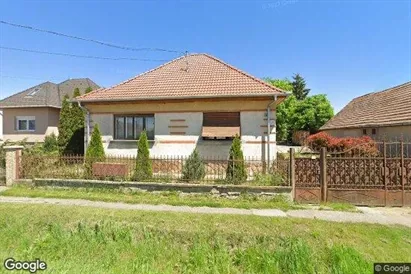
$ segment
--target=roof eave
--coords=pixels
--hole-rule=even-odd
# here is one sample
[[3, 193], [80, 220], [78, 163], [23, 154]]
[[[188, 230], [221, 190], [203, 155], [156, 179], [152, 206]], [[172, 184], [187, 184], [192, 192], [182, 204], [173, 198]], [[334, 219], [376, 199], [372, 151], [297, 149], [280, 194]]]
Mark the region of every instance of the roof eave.
[[43, 107], [43, 108], [45, 107], [56, 108], [60, 109], [61, 107], [62, 106], [46, 105], [20, 105], [4, 106], [0, 105], [0, 109], [17, 108], [36, 108]]
[[106, 102], [115, 102], [138, 101], [148, 101], [169, 100], [173, 100], [196, 99], [211, 99], [216, 98], [214, 99], [223, 98], [238, 98], [261, 97], [271, 97], [275, 95], [278, 97], [285, 97], [289, 96], [285, 93], [283, 93], [277, 92], [279, 93], [267, 94], [256, 94], [238, 95], [232, 96], [234, 95], [220, 96], [182, 96], [177, 98], [175, 97], [157, 97], [155, 98], [151, 97], [129, 98], [116, 98], [118, 99], [109, 98], [89, 100], [80, 98], [78, 99], [73, 99], [70, 101], [77, 102], [85, 103]]
[[322, 126], [319, 130], [321, 131], [330, 130], [337, 130], [350, 129], [369, 128], [373, 127], [374, 128], [388, 127], [399, 126], [404, 126], [411, 125], [411, 121], [408, 121], [404, 122], [395, 122], [383, 124], [364, 124], [348, 126], [336, 127], [329, 127], [323, 128]]

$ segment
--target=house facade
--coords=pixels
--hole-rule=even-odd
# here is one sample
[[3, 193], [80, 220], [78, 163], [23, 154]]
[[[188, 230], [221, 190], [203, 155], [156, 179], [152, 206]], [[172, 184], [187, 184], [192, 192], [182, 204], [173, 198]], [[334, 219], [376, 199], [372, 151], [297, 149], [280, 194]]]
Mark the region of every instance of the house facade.
[[78, 88], [82, 94], [88, 88], [95, 89], [99, 88], [94, 82], [87, 78], [82, 79], [70, 79], [58, 84], [47, 82], [38, 85], [23, 91], [15, 94], [0, 101], [0, 109], [3, 113], [3, 124], [2, 128], [3, 132], [3, 140], [14, 142], [25, 140], [31, 143], [44, 141], [45, 136], [55, 133], [58, 136], [58, 126], [61, 103], [65, 95], [72, 97], [75, 88]]
[[203, 157], [227, 157], [234, 135], [240, 136], [245, 157], [266, 158], [274, 159], [276, 155], [275, 116], [275, 107], [287, 96], [282, 91], [225, 63], [214, 57], [204, 54], [194, 54], [178, 58], [157, 68], [144, 73], [113, 87], [94, 91], [77, 99], [87, 111], [86, 141], [88, 140], [94, 126], [98, 123], [107, 155], [137, 155], [137, 141], [142, 131], [146, 130], [149, 139], [151, 156], [188, 156], [196, 148]]
[[354, 99], [320, 129], [336, 137], [360, 137], [366, 135], [377, 140], [384, 140], [397, 141], [402, 140], [411, 141], [411, 82], [408, 82], [385, 90], [364, 95]]

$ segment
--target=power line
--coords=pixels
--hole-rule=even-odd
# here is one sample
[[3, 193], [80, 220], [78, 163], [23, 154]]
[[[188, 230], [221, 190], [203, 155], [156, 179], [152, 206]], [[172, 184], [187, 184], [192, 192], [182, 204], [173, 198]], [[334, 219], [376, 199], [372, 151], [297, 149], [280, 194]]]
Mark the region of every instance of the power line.
[[157, 51], [175, 53], [181, 53], [184, 51], [179, 51], [160, 48], [148, 48], [150, 47], [142, 48], [135, 48], [117, 45], [92, 39], [80, 37], [72, 35], [65, 34], [58, 32], [47, 30], [37, 28], [30, 26], [13, 23], [0, 20], [0, 23], [3, 24], [15, 27], [27, 29], [40, 32], [51, 34], [68, 38], [70, 38], [84, 41], [91, 42], [110, 47], [115, 48], [126, 50], [135, 51]]
[[118, 61], [123, 60], [138, 61], [151, 62], [149, 61], [156, 62], [166, 62], [170, 60], [160, 59], [147, 59], [123, 57], [106, 57], [96, 56], [84, 55], [80, 55], [65, 53], [59, 53], [55, 52], [43, 51], [34, 50], [18, 48], [1, 46], [0, 44], [0, 48], [3, 49], [8, 50], [25, 52], [41, 54], [64, 56], [78, 58], [96, 59], [105, 60], [111, 60]]

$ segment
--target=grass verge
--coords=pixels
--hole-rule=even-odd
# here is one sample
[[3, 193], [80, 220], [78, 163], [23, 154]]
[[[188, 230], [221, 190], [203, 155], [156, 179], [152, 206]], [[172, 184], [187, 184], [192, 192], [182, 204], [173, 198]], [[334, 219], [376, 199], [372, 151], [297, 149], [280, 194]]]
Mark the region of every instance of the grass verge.
[[261, 197], [254, 195], [242, 194], [236, 198], [216, 197], [209, 194], [195, 194], [189, 195], [176, 192], [152, 192], [132, 191], [125, 189], [81, 188], [67, 188], [45, 187], [33, 187], [22, 185], [17, 185], [0, 193], [1, 196], [37, 197], [50, 198], [75, 199], [83, 199], [95, 201], [116, 202], [121, 202], [135, 204], [155, 204], [182, 205], [200, 207], [200, 206], [215, 207], [225, 207], [249, 209], [252, 208], [262, 208], [260, 209], [274, 208], [286, 210], [303, 208], [297, 205], [280, 195], [276, 196], [267, 196]]
[[348, 224], [311, 220], [249, 216], [219, 215], [200, 215], [176, 213], [146, 212], [49, 205], [0, 204], [0, 259], [11, 257], [21, 260], [30, 260], [38, 258], [47, 262], [49, 271], [55, 273], [286, 273], [372, 273], [373, 262], [403, 262], [411, 260], [411, 232], [408, 228], [397, 226], [386, 226], [367, 224]]
[[[220, 208], [225, 207], [248, 209], [280, 209], [285, 211], [293, 209], [306, 209], [306, 205], [297, 204], [287, 199], [283, 196], [261, 196], [246, 194], [242, 194], [236, 198], [230, 198], [214, 196], [210, 194], [184, 194], [176, 192], [152, 192], [132, 191], [125, 189], [84, 188], [69, 188], [47, 187], [33, 187], [25, 185], [16, 185], [0, 193], [0, 196], [10, 196], [40, 198], [83, 199], [93, 201], [120, 202], [134, 204], [163, 204], [181, 206], [193, 206], [198, 207], [203, 206]], [[358, 212], [357, 208], [351, 204], [339, 203], [322, 203], [319, 208], [321, 210], [327, 210], [353, 212]]]

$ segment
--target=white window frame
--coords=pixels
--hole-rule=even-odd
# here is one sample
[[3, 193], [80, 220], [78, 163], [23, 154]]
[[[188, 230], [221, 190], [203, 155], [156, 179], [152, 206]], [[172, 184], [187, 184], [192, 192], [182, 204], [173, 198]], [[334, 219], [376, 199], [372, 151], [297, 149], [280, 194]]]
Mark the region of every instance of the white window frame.
[[[32, 132], [36, 131], [36, 125], [35, 120], [36, 122], [35, 116], [17, 116], [16, 119], [16, 130], [20, 132]], [[26, 121], [27, 128], [25, 129], [20, 129], [19, 126], [19, 121]], [[34, 129], [29, 129], [29, 121], [34, 121]]]

